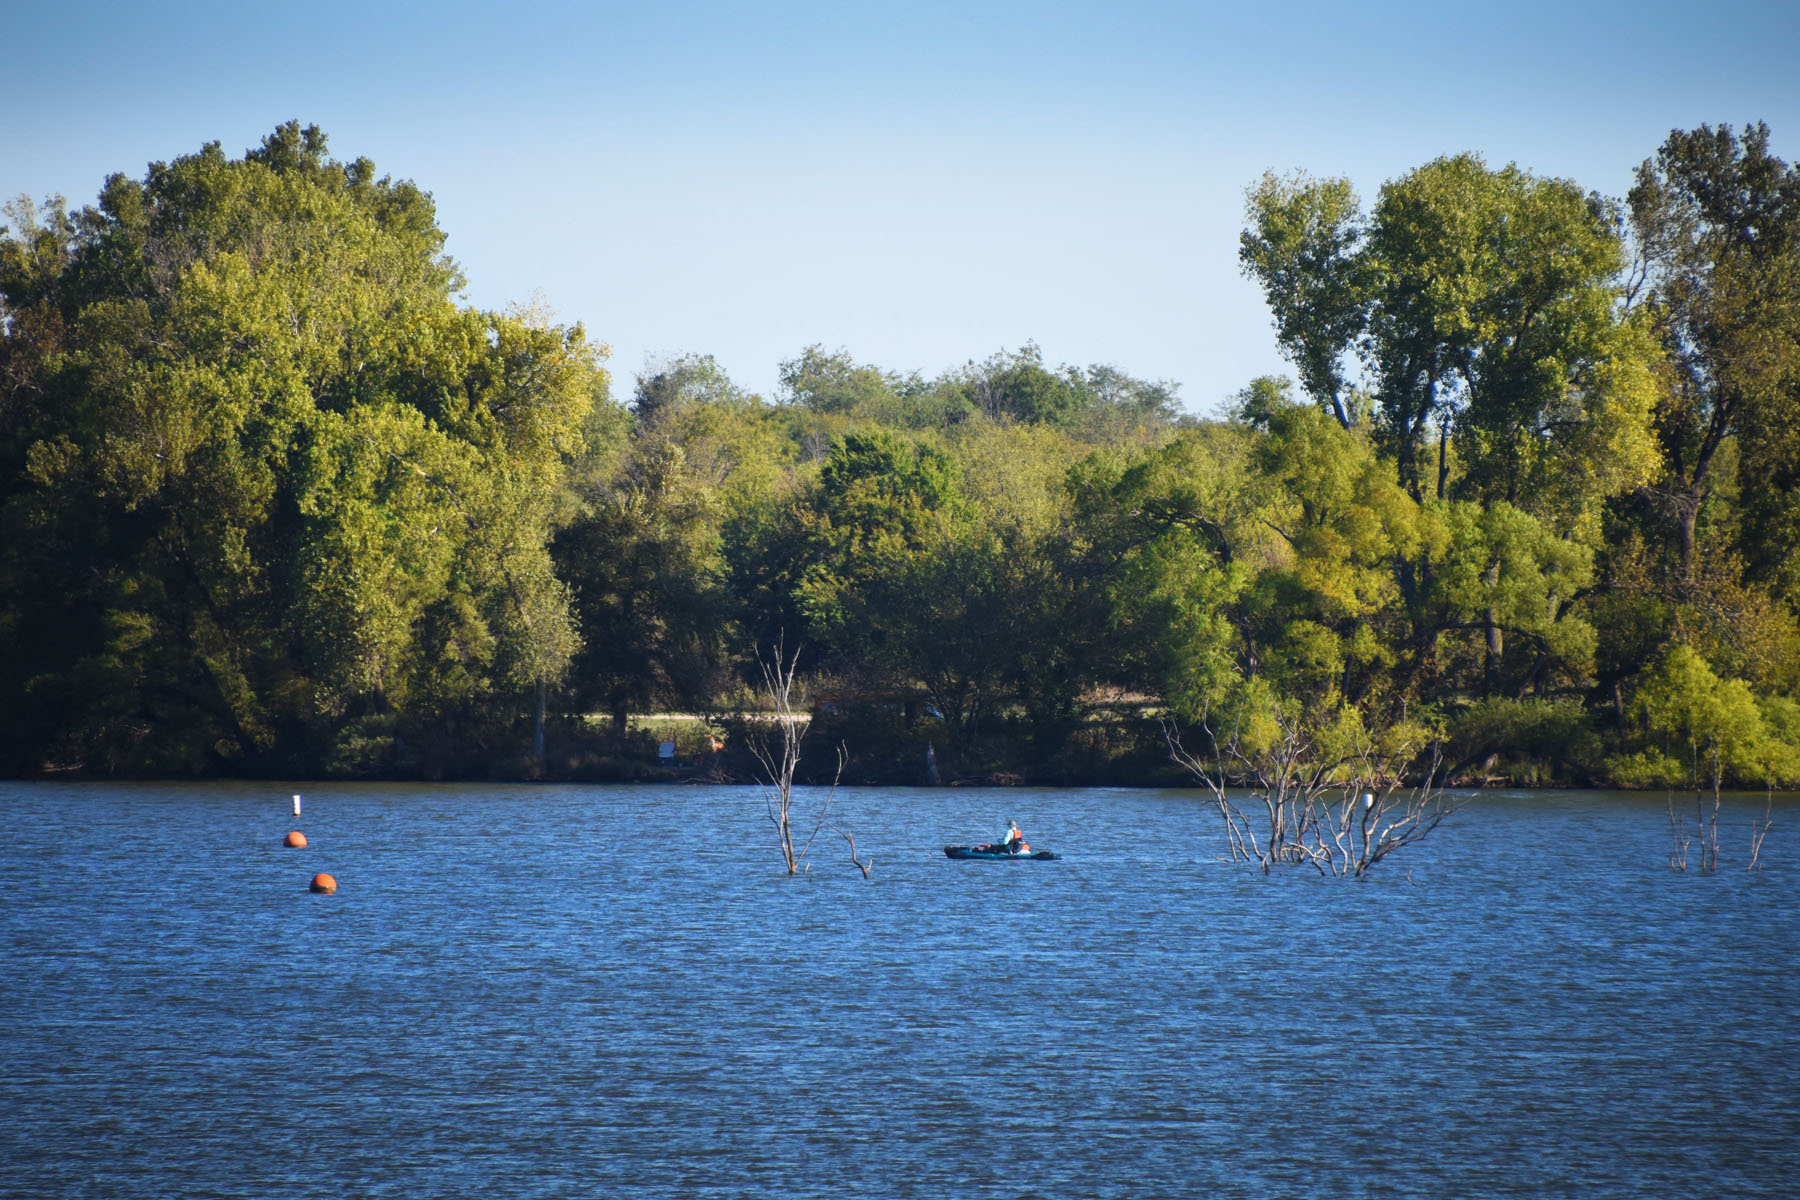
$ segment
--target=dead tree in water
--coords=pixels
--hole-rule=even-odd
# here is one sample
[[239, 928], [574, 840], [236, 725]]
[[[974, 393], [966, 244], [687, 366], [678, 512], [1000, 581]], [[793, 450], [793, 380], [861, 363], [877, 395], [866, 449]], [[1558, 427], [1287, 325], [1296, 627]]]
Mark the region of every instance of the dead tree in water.
[[1752, 828], [1751, 846], [1747, 869], [1753, 871], [1759, 869], [1760, 852], [1764, 841], [1773, 823], [1772, 816], [1772, 785], [1766, 789], [1765, 812], [1763, 820]]
[[814, 837], [820, 828], [829, 828], [843, 838], [847, 844], [851, 861], [861, 872], [865, 879], [870, 878], [873, 864], [872, 855], [866, 859], [859, 857], [854, 836], [851, 832], [826, 819], [830, 804], [835, 795], [846, 761], [845, 748], [841, 743], [837, 750], [837, 762], [832, 787], [821, 807], [818, 823], [814, 831]]
[[[1357, 725], [1349, 736], [1341, 725], [1324, 738], [1296, 710], [1272, 712], [1275, 736], [1252, 748], [1234, 727], [1221, 739], [1207, 720], [1199, 724], [1211, 745], [1210, 762], [1185, 749], [1172, 722], [1163, 722], [1171, 757], [1210, 791], [1222, 819], [1232, 860], [1257, 862], [1266, 874], [1277, 865], [1311, 865], [1324, 875], [1361, 877], [1394, 851], [1423, 839], [1445, 819], [1467, 803], [1467, 798], [1444, 792], [1438, 778], [1442, 755], [1428, 728], [1401, 722], [1372, 734]], [[1248, 790], [1246, 802], [1258, 816], [1251, 818], [1231, 793]], [[1423, 776], [1410, 786], [1405, 779], [1425, 759]]]
[[821, 804], [817, 821], [806, 841], [796, 849], [793, 827], [793, 791], [802, 742], [809, 728], [803, 692], [797, 692], [798, 648], [790, 658], [784, 655], [784, 644], [779, 641], [766, 661], [759, 651], [758, 658], [775, 728], [773, 740], [764, 732], [751, 735], [749, 748], [762, 770], [761, 785], [768, 817], [775, 826], [786, 869], [790, 875], [803, 873], [811, 844], [821, 830], [828, 827], [845, 839], [849, 846], [851, 860], [869, 879], [873, 860], [859, 858], [853, 835], [826, 819], [846, 762], [842, 745], [837, 750], [837, 770], [830, 790]]
[[1687, 868], [1689, 851], [1691, 840], [1686, 831], [1684, 819], [1677, 813], [1673, 793], [1669, 794], [1668, 800], [1669, 816], [1673, 847], [1669, 860], [1670, 869], [1683, 873]]
[[794, 708], [794, 691], [800, 650], [796, 649], [791, 659], [784, 657], [784, 645], [780, 642], [773, 648], [771, 659], [764, 660], [759, 650], [757, 657], [776, 726], [776, 742], [772, 746], [768, 737], [760, 733], [751, 736], [749, 749], [761, 767], [764, 778], [762, 785], [768, 817], [775, 826], [787, 871], [791, 875], [799, 872], [805, 849], [796, 852], [791, 825], [792, 787], [800, 756], [800, 746], [807, 730]]

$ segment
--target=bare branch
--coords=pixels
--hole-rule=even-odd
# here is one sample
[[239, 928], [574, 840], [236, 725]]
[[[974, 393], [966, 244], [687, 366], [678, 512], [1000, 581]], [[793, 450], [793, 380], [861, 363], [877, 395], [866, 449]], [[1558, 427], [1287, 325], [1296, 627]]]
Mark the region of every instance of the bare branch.
[[1685, 820], [1677, 814], [1672, 791], [1668, 796], [1669, 817], [1674, 846], [1669, 862], [1672, 870], [1682, 872], [1686, 870], [1690, 840], [1685, 831]]
[[[1161, 723], [1172, 758], [1211, 791], [1225, 826], [1231, 861], [1257, 861], [1261, 859], [1260, 847], [1256, 846], [1254, 832], [1247, 832], [1242, 812], [1231, 802], [1226, 789], [1226, 779], [1222, 764], [1216, 772], [1210, 771], [1200, 759], [1185, 750], [1173, 721], [1165, 718]], [[1214, 759], [1218, 761], [1218, 746], [1209, 723], [1203, 722], [1201, 726], [1214, 746]]]
[[[1212, 792], [1223, 821], [1231, 859], [1257, 861], [1266, 874], [1276, 865], [1308, 865], [1328, 876], [1362, 876], [1394, 851], [1423, 839], [1469, 800], [1444, 792], [1439, 783], [1442, 762], [1440, 746], [1413, 738], [1382, 738], [1362, 730], [1330, 751], [1323, 748], [1310, 723], [1312, 714], [1278, 708], [1268, 714], [1278, 735], [1267, 747], [1245, 746], [1234, 727], [1221, 742], [1208, 721], [1200, 724], [1214, 745], [1210, 763], [1185, 750], [1171, 721], [1163, 725], [1172, 758]], [[1229, 796], [1225, 766], [1228, 760], [1261, 808], [1259, 822], [1267, 820], [1261, 837]], [[1419, 753], [1429, 754], [1419, 777]], [[1413, 787], [1404, 785], [1409, 773], [1419, 780]]]
[[800, 651], [796, 649], [791, 658], [785, 655], [784, 639], [778, 642], [767, 661], [758, 650], [757, 660], [763, 675], [765, 692], [773, 709], [778, 745], [772, 746], [766, 733], [759, 733], [750, 738], [750, 749], [765, 777], [761, 783], [767, 815], [776, 828], [785, 865], [790, 875], [801, 872], [806, 848], [795, 851], [791, 825], [792, 791], [800, 755], [800, 744], [807, 730], [794, 711], [794, 688]]
[[[750, 749], [764, 775], [761, 783], [767, 818], [775, 825], [787, 872], [791, 875], [808, 871], [807, 857], [814, 841], [822, 829], [829, 828], [849, 842], [852, 861], [868, 879], [873, 861], [859, 859], [852, 835], [828, 819], [848, 759], [842, 743], [836, 749], [837, 763], [833, 781], [818, 810], [817, 820], [805, 842], [796, 849], [793, 834], [793, 790], [802, 742], [810, 726], [802, 713], [796, 711], [796, 680], [800, 650], [787, 657], [783, 641], [779, 641], [766, 661], [758, 651], [757, 661], [763, 673], [764, 689], [773, 713], [775, 743], [762, 731], [750, 737]], [[804, 693], [797, 698], [803, 709]]]
[[1765, 816], [1760, 823], [1752, 827], [1751, 849], [1746, 869], [1752, 871], [1759, 869], [1759, 856], [1765, 838], [1772, 827], [1772, 786], [1766, 792]]

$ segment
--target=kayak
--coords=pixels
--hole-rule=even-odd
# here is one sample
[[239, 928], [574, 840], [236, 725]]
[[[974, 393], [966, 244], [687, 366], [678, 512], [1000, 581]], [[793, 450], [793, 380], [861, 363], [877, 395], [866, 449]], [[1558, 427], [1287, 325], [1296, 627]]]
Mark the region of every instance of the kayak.
[[1052, 860], [1056, 858], [1055, 854], [1047, 850], [1040, 850], [1023, 853], [1013, 852], [991, 844], [983, 844], [975, 846], [948, 846], [944, 847], [946, 856], [953, 859], [1009, 860], [1017, 861], [1032, 860]]

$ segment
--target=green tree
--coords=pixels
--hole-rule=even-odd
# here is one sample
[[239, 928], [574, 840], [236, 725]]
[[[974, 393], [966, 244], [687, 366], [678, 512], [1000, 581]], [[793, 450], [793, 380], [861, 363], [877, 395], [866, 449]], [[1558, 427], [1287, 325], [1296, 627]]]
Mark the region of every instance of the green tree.
[[1728, 127], [1673, 131], [1654, 157], [1641, 165], [1628, 201], [1645, 285], [1643, 305], [1668, 355], [1668, 372], [1656, 416], [1663, 468], [1653, 490], [1675, 528], [1683, 574], [1691, 574], [1697, 561], [1696, 529], [1729, 442], [1739, 441], [1746, 547], [1753, 574], [1775, 584], [1791, 605], [1800, 594], [1800, 578], [1789, 550], [1800, 531], [1800, 506], [1794, 499], [1800, 480], [1800, 257], [1800, 172], [1769, 153], [1769, 131], [1760, 123], [1738, 134]]
[[[937, 639], [928, 613], [946, 599], [935, 576], [965, 518], [952, 460], [940, 450], [907, 442], [892, 433], [877, 431], [841, 438], [821, 470], [818, 486], [804, 517], [811, 561], [796, 583], [796, 598], [815, 639], [827, 647], [845, 670], [869, 672], [880, 688], [903, 688], [932, 670], [927, 661]], [[978, 701], [979, 686], [972, 678], [946, 678], [939, 682], [947, 717], [960, 723]], [[976, 635], [973, 627], [945, 627], [944, 636]]]
[[[602, 378], [600, 351], [574, 330], [455, 308], [450, 297], [460, 282], [425, 192], [375, 175], [372, 164], [329, 160], [323, 133], [288, 123], [239, 161], [212, 145], [133, 179], [111, 176], [94, 208], [36, 223], [0, 241], [6, 436], [0, 452], [7, 694], [22, 720], [5, 734], [17, 765], [50, 756], [108, 770], [387, 769], [402, 734], [461, 727], [504, 735], [522, 696], [557, 679], [573, 643], [565, 603], [544, 549], [568, 462], [580, 453], [582, 427]], [[46, 588], [67, 597], [63, 613], [36, 599]]]
[[[1677, 644], [1649, 672], [1632, 700], [1631, 713], [1638, 727], [1640, 749], [1612, 761], [1614, 776], [1629, 786], [1688, 786], [1700, 792], [1701, 870], [1718, 868], [1718, 821], [1723, 783], [1732, 781], [1784, 784], [1800, 779], [1800, 744], [1793, 741], [1795, 704], [1782, 698], [1759, 702], [1743, 680], [1719, 677], [1709, 663], [1689, 646]], [[1675, 866], [1686, 866], [1685, 841], [1679, 833]], [[1703, 801], [1706, 791], [1711, 793], [1710, 812]]]
[[[623, 734], [629, 712], [654, 704], [705, 705], [717, 696], [728, 674], [741, 613], [728, 588], [734, 544], [739, 555], [759, 546], [754, 531], [789, 488], [784, 466], [792, 451], [778, 439], [766, 408], [716, 373], [712, 392], [662, 407], [650, 422], [640, 396], [639, 421], [620, 471], [585, 489], [580, 515], [557, 536], [555, 557], [574, 590], [583, 646], [571, 675], [575, 701], [584, 706], [598, 705], [611, 714], [616, 732]], [[757, 552], [753, 563], [764, 566], [767, 557]]]
[[[1359, 388], [1347, 365], [1352, 352], [1362, 361], [1377, 434], [1415, 500], [1459, 492], [1472, 498], [1503, 499], [1572, 527], [1599, 500], [1638, 485], [1651, 471], [1650, 417], [1654, 347], [1637, 326], [1621, 317], [1619, 279], [1624, 261], [1615, 208], [1565, 181], [1541, 179], [1511, 166], [1492, 171], [1475, 155], [1436, 159], [1384, 187], [1372, 212], [1365, 218], [1347, 181], [1267, 177], [1250, 192], [1239, 260], [1265, 290], [1282, 344], [1309, 395], [1347, 427], [1355, 422]], [[1428, 465], [1436, 426], [1436, 472]]]
[[1320, 180], [1304, 174], [1283, 178], [1270, 173], [1246, 192], [1246, 228], [1240, 236], [1239, 257], [1243, 270], [1261, 285], [1275, 321], [1278, 343], [1297, 368], [1305, 392], [1347, 428], [1354, 423], [1345, 360], [1365, 330], [1373, 288], [1369, 259], [1361, 251], [1367, 225], [1352, 186], [1345, 178]]
[[[1457, 678], [1440, 660], [1486, 630], [1516, 634], [1523, 661], [1508, 664], [1506, 683], [1517, 689], [1579, 682], [1592, 654], [1593, 632], [1573, 607], [1591, 572], [1591, 551], [1512, 505], [1414, 500], [1362, 430], [1345, 428], [1323, 406], [1294, 404], [1283, 388], [1265, 380], [1244, 395], [1241, 425], [1190, 433], [1144, 461], [1110, 473], [1098, 460], [1076, 475], [1082, 529], [1097, 562], [1110, 560], [1114, 620], [1135, 648], [1131, 671], [1154, 679], [1172, 714], [1171, 750], [1215, 794], [1233, 853], [1264, 864], [1306, 863], [1335, 874], [1359, 874], [1432, 830], [1459, 802], [1438, 792], [1437, 748], [1446, 735], [1442, 706], [1455, 700]], [[1248, 781], [1255, 821], [1228, 784]], [[1488, 674], [1499, 676], [1503, 646], [1490, 642]], [[1175, 734], [1178, 723], [1205, 743], [1191, 752]]]
[[637, 449], [624, 475], [557, 537], [556, 557], [573, 590], [583, 646], [572, 673], [572, 693], [579, 706], [597, 705], [612, 716], [615, 735], [624, 735], [628, 715], [658, 702], [685, 705], [703, 703], [716, 690], [728, 632], [718, 550], [718, 497], [690, 478], [680, 446], [667, 443]]
[[[1427, 581], [1414, 614], [1417, 637], [1462, 633], [1480, 638], [1481, 672], [1478, 690], [1521, 697], [1531, 688], [1552, 680], [1575, 688], [1584, 683], [1595, 651], [1595, 632], [1577, 604], [1593, 578], [1593, 553], [1583, 542], [1559, 536], [1533, 515], [1502, 501], [1484, 507], [1468, 502], [1432, 503], [1427, 514], [1441, 523], [1444, 535], [1440, 550], [1421, 574]], [[1508, 659], [1508, 644], [1522, 644], [1528, 653]]]
[[1071, 367], [1055, 373], [1044, 366], [1040, 349], [1029, 341], [1017, 352], [1000, 351], [981, 363], [970, 363], [944, 382], [951, 392], [964, 397], [972, 410], [993, 419], [1008, 419], [1021, 422], [1066, 425], [1075, 420], [1088, 406], [1092, 398], [1083, 386], [1080, 374]]
[[1147, 684], [1180, 709], [1199, 713], [1239, 670], [1241, 644], [1233, 621], [1234, 607], [1253, 583], [1256, 566], [1275, 552], [1266, 528], [1258, 525], [1243, 442], [1215, 428], [1195, 431], [1135, 464], [1097, 455], [1070, 475], [1077, 513], [1075, 528], [1094, 584], [1104, 589], [1112, 622], [1126, 646], [1115, 679], [1126, 686]]
[[1181, 414], [1178, 396], [1179, 384], [1171, 380], [1146, 380], [1135, 377], [1112, 365], [1094, 364], [1081, 371], [1079, 386], [1090, 398], [1089, 404], [1100, 409], [1161, 423], [1177, 422]]
[[760, 398], [739, 388], [711, 355], [683, 354], [666, 360], [654, 361], [638, 376], [632, 406], [640, 426], [650, 427], [695, 405], [746, 408], [760, 405]]
[[861, 416], [898, 424], [904, 423], [903, 403], [925, 389], [917, 375], [903, 376], [882, 371], [873, 366], [856, 363], [846, 350], [828, 352], [819, 344], [808, 346], [799, 357], [781, 363], [779, 376], [782, 394], [788, 401], [816, 413]]

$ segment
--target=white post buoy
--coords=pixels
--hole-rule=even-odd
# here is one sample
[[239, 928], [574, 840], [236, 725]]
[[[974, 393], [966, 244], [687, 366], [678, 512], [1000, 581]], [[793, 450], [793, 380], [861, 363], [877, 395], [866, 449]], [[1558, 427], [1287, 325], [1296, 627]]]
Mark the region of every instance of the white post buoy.
[[302, 804], [301, 797], [298, 793], [292, 796], [293, 802], [293, 815], [298, 818], [301, 814]]

